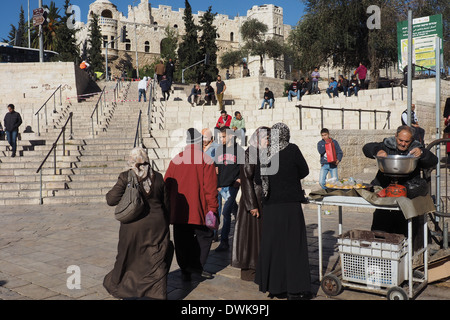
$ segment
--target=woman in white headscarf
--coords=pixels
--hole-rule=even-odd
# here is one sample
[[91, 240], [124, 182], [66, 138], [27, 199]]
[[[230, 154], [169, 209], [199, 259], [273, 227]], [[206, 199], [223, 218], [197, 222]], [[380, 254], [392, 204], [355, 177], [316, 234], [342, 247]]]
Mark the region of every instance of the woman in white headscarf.
[[301, 180], [309, 174], [309, 168], [298, 146], [289, 142], [290, 138], [289, 128], [284, 123], [278, 123], [271, 127], [270, 152], [270, 163], [266, 166], [261, 165], [262, 185], [264, 197], [262, 202], [264, 216], [262, 230], [262, 238], [258, 263], [256, 271], [255, 281], [259, 286], [260, 291], [270, 293], [270, 297], [286, 297], [290, 299], [307, 299], [311, 297], [311, 283], [305, 222], [301, 204], [305, 200], [301, 184]]
[[141, 192], [146, 204], [143, 214], [134, 221], [127, 223], [120, 223], [118, 250], [115, 264], [113, 270], [105, 276], [103, 284], [107, 291], [116, 298], [127, 299], [167, 299], [167, 276], [173, 256], [173, 245], [170, 240], [169, 223], [169, 204], [163, 176], [152, 169], [146, 150], [138, 147], [131, 151], [128, 162], [130, 168], [119, 175], [118, 181], [106, 195], [107, 205], [116, 206], [124, 193], [128, 183], [128, 170], [133, 170], [137, 174]]

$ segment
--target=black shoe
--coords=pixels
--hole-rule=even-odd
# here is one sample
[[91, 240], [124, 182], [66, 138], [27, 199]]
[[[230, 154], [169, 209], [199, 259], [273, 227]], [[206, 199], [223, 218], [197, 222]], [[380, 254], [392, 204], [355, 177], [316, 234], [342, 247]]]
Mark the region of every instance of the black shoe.
[[287, 300], [308, 300], [312, 299], [312, 293], [308, 292], [303, 292], [296, 294], [292, 294], [288, 293], [287, 296]]
[[206, 271], [202, 271], [201, 273], [201, 277], [207, 279], [212, 279], [215, 277], [212, 274]]
[[16, 153], [12, 153], [11, 157], [16, 157]]
[[189, 271], [182, 270], [181, 273], [181, 275], [182, 281], [187, 282], [191, 281], [191, 273], [187, 272]]

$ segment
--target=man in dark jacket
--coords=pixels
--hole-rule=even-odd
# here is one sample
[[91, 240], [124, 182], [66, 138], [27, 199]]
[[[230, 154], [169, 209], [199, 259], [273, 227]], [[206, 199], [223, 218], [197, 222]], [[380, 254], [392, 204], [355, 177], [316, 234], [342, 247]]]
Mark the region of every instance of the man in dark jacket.
[[8, 105], [8, 112], [5, 116], [4, 121], [5, 130], [8, 142], [12, 148], [12, 152], [11, 157], [15, 157], [16, 155], [17, 143], [16, 144], [18, 133], [19, 127], [22, 123], [22, 119], [19, 113], [15, 111], [15, 105], [12, 104]]
[[163, 96], [165, 102], [166, 101], [168, 100], [170, 96], [171, 84], [165, 75], [164, 75], [161, 80], [160, 85], [162, 92]]
[[[420, 177], [420, 170], [434, 167], [438, 161], [437, 157], [430, 151], [417, 141], [413, 140], [414, 130], [408, 126], [399, 126], [395, 136], [386, 138], [380, 143], [369, 143], [363, 146], [363, 151], [364, 155], [369, 158], [380, 157], [385, 157], [389, 155], [409, 155], [420, 158], [415, 170], [405, 177], [397, 177], [398, 184], [405, 185], [407, 181]], [[382, 231], [392, 233], [403, 234], [407, 237], [407, 222], [402, 212], [394, 210], [382, 210], [378, 209], [374, 212], [371, 230], [376, 231]], [[371, 183], [378, 186], [385, 188], [392, 182], [391, 177], [386, 175], [379, 170], [375, 178]]]
[[172, 59], [170, 58], [168, 62], [166, 64], [165, 69], [165, 73], [167, 77], [167, 79], [170, 83], [172, 86], [173, 80], [173, 76], [175, 69], [175, 65]]
[[264, 109], [266, 103], [270, 104], [269, 105], [269, 109], [272, 109], [273, 107], [274, 101], [275, 101], [273, 92], [269, 90], [270, 89], [266, 87], [265, 89], [263, 102], [262, 103], [260, 110], [263, 109]]
[[229, 249], [229, 235], [231, 227], [231, 214], [236, 205], [236, 198], [240, 185], [240, 165], [245, 163], [245, 150], [237, 144], [235, 140], [234, 131], [225, 126], [220, 129], [220, 134], [222, 145], [217, 148], [215, 162], [218, 176], [217, 177], [217, 185], [219, 194], [224, 202], [223, 210], [222, 211], [223, 223], [221, 232], [220, 245], [216, 248], [215, 252], [226, 251]]

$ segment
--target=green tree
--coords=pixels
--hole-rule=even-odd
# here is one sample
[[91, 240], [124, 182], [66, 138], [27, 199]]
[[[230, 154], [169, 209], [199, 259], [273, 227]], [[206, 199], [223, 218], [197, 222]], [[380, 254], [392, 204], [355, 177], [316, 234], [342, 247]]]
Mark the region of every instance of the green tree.
[[[183, 19], [185, 24], [185, 35], [183, 35], [182, 40], [180, 44], [178, 49], [179, 65], [181, 69], [188, 67], [200, 61], [198, 38], [198, 26], [195, 25], [192, 13], [192, 9], [190, 4], [188, 0], [185, 0], [185, 7]], [[185, 73], [185, 79], [189, 81], [197, 81], [197, 67], [189, 68]]]
[[174, 60], [176, 60], [177, 56], [178, 36], [178, 32], [173, 28], [168, 25], [165, 29], [165, 38], [162, 40], [161, 45], [161, 57], [164, 61], [168, 61], [171, 57]]
[[231, 66], [233, 69], [233, 74], [234, 72], [234, 67], [243, 64], [243, 59], [246, 55], [243, 51], [239, 50], [234, 50], [236, 51], [228, 51], [222, 54], [220, 58], [221, 62], [220, 64], [220, 68], [225, 69], [229, 69]]
[[[28, 40], [26, 23], [23, 6], [21, 6], [20, 9], [18, 27], [14, 26], [16, 25], [10, 24], [10, 28], [11, 28], [7, 38], [3, 38], [2, 42], [12, 43], [10, 44], [26, 47], [28, 47]], [[15, 43], [16, 36], [19, 32], [19, 43]]]
[[261, 22], [256, 19], [249, 19], [243, 23], [240, 30], [243, 39], [245, 43], [243, 47], [243, 50], [247, 51], [249, 55], [256, 56], [260, 57], [260, 73], [264, 73], [263, 66], [263, 62], [266, 55], [271, 58], [277, 58], [283, 55], [284, 49], [281, 43], [274, 39], [265, 39], [265, 34], [267, 33], [268, 29], [267, 25]]
[[208, 64], [200, 64], [198, 67], [198, 77], [197, 82], [212, 82], [216, 78], [218, 74], [217, 61], [217, 54], [218, 48], [216, 43], [217, 33], [217, 28], [213, 24], [217, 13], [212, 13], [212, 7], [210, 6], [200, 19], [201, 35], [199, 44], [200, 50], [200, 57], [209, 56]]
[[60, 27], [56, 30], [56, 44], [55, 51], [59, 53], [59, 56], [55, 57], [59, 61], [71, 62], [75, 62], [77, 65], [80, 60], [80, 51], [77, 45], [76, 40], [76, 34], [77, 30], [73, 28], [69, 28], [68, 22], [72, 15], [71, 13], [66, 13], [70, 5], [70, 0], [65, 0], [64, 10], [65, 14], [61, 19], [60, 23]]
[[102, 42], [103, 40], [99, 23], [98, 15], [93, 14], [92, 18], [89, 23], [89, 37], [88, 42], [89, 46], [87, 52], [88, 61], [91, 65], [91, 69], [95, 72], [104, 72], [104, 69], [102, 53]]

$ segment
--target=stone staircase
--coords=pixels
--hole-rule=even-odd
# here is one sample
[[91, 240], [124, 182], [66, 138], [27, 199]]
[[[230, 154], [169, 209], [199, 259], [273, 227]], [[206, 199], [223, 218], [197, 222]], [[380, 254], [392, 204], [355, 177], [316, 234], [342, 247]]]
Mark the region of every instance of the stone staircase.
[[[137, 81], [123, 87], [115, 104], [111, 93], [115, 83], [107, 83], [106, 105], [99, 111], [99, 122], [94, 121], [94, 133], [92, 129], [91, 115], [98, 100], [97, 95], [81, 103], [72, 103], [59, 107], [56, 114], [52, 114], [48, 125], [39, 137], [34, 133], [23, 133], [18, 148], [19, 157], [10, 158], [7, 141], [0, 141], [0, 205], [39, 204], [40, 176], [36, 171], [51, 148], [71, 112], [73, 113], [73, 138], [66, 141], [66, 156], [62, 151], [62, 147], [58, 145], [56, 155], [58, 172], [54, 173], [52, 152], [44, 166], [42, 177], [43, 204], [103, 202], [105, 195], [115, 183], [120, 172], [126, 169], [128, 154], [134, 145], [139, 112], [142, 111], [142, 143], [148, 150], [155, 169], [164, 174], [170, 161], [185, 145], [186, 130], [191, 126], [200, 130], [205, 127], [213, 128], [220, 115], [217, 106], [191, 106], [187, 101], [187, 89], [177, 85], [168, 102], [162, 101], [159, 86], [155, 91], [156, 95], [152, 111], [152, 136], [148, 132], [148, 103], [137, 102]], [[363, 143], [374, 141], [394, 132], [406, 102], [401, 100], [399, 90], [394, 92], [396, 100], [392, 100], [391, 89], [362, 90], [358, 97], [341, 97], [331, 99], [325, 94], [303, 97], [301, 102], [290, 102], [285, 98], [276, 98], [275, 109], [259, 110], [261, 102], [250, 99], [231, 99], [225, 95], [226, 109], [230, 115], [239, 110], [245, 117], [248, 137], [261, 125], [271, 126], [277, 122], [285, 122], [291, 129], [291, 141], [300, 147], [310, 168], [310, 174], [303, 183], [307, 192], [318, 188], [319, 157], [315, 146], [320, 138], [320, 112], [313, 110], [304, 110], [302, 116], [303, 129], [299, 129], [299, 109], [296, 105], [329, 107], [337, 110], [323, 112], [326, 126], [343, 146], [345, 159], [339, 170], [342, 178], [352, 176], [360, 178], [367, 175], [363, 180], [368, 183], [374, 175], [373, 170], [364, 175], [364, 169], [373, 167], [376, 163], [363, 157], [360, 149]], [[362, 130], [357, 130], [358, 117], [346, 115], [345, 130], [342, 130], [339, 110], [343, 108], [391, 110], [391, 131], [373, 129], [373, 116], [362, 119]], [[386, 114], [378, 114], [377, 123], [385, 123]], [[65, 137], [69, 139], [69, 128]]]

